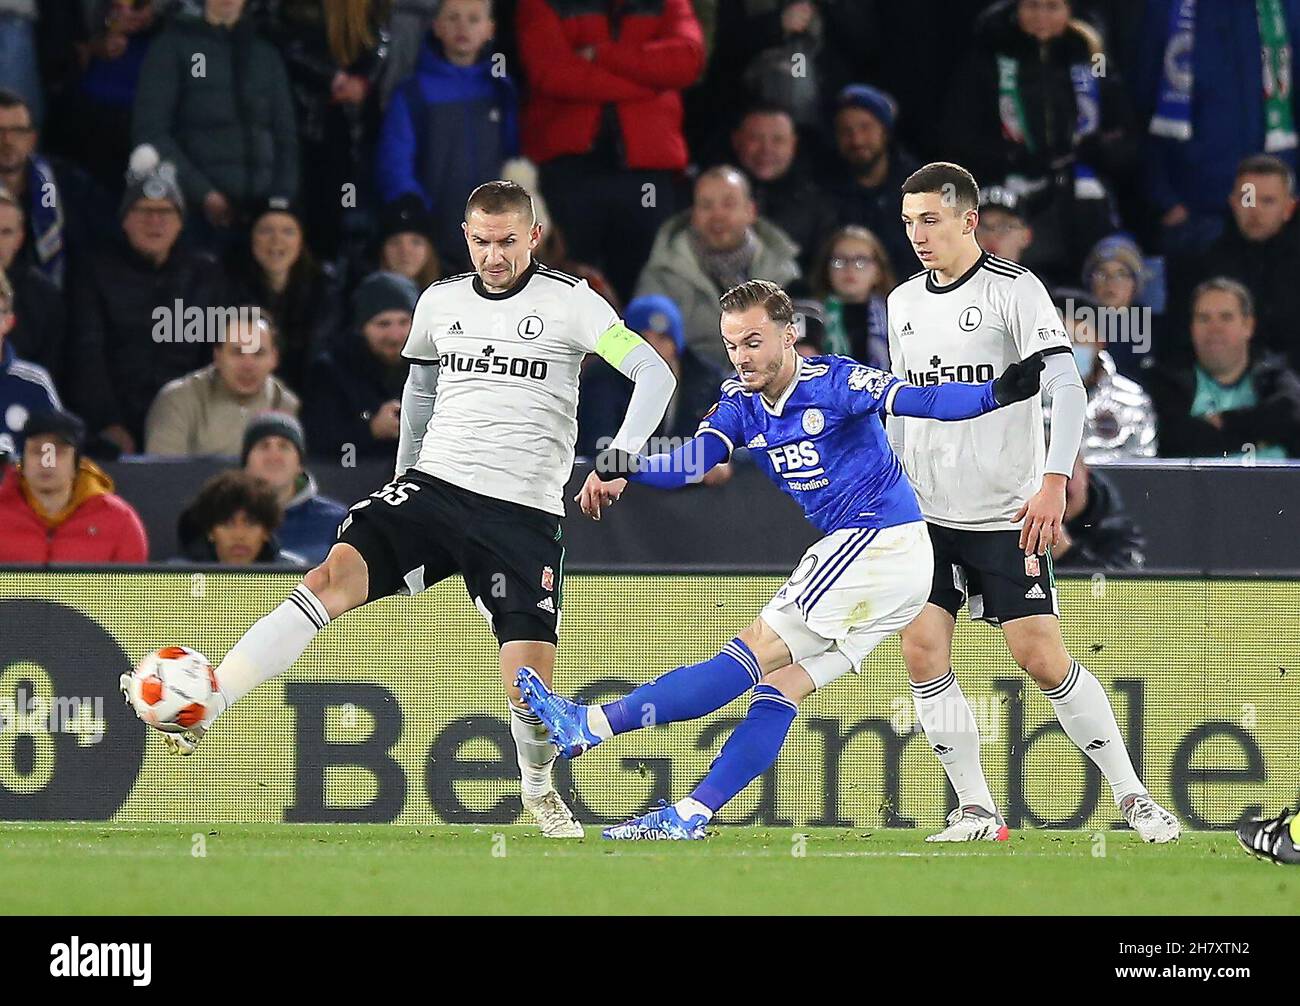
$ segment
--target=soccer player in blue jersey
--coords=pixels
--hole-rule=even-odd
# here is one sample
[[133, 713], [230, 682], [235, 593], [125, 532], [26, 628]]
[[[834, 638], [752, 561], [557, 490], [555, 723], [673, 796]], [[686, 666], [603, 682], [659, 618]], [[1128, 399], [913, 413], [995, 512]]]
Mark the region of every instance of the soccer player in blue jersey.
[[695, 437], [671, 453], [644, 457], [605, 454], [597, 467], [627, 475], [588, 481], [578, 499], [584, 513], [595, 518], [633, 482], [669, 490], [697, 481], [741, 445], [823, 533], [755, 621], [708, 661], [675, 669], [612, 703], [582, 706], [553, 693], [534, 670], [521, 667], [517, 680], [522, 695], [546, 726], [561, 753], [570, 758], [611, 737], [638, 728], [701, 717], [753, 688], [747, 717], [731, 735], [700, 784], [685, 799], [603, 832], [610, 839], [698, 839], [714, 814], [775, 761], [802, 698], [858, 666], [881, 640], [905, 627], [922, 609], [930, 592], [933, 564], [930, 540], [915, 496], [884, 433], [884, 414], [951, 420], [969, 419], [1038, 394], [1041, 357], [1011, 364], [999, 378], [980, 384], [951, 383], [921, 388], [842, 356], [801, 357], [795, 350], [794, 310], [787, 294], [771, 282], [751, 279], [721, 297], [721, 334], [737, 376], [723, 383], [721, 400], [706, 414]]

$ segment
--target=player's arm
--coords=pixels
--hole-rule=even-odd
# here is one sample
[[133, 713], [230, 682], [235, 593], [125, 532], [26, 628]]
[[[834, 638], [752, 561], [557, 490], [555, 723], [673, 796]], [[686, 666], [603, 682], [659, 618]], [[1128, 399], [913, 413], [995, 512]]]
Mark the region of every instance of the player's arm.
[[402, 361], [410, 364], [400, 403], [398, 448], [396, 457], [395, 476], [401, 476], [417, 462], [430, 419], [433, 415], [438, 371], [438, 354], [430, 335], [432, 328], [430, 321], [434, 293], [431, 287], [422, 294], [414, 310], [411, 329], [402, 351]]
[[1006, 325], [1024, 360], [1033, 354], [1045, 358], [1046, 364], [1042, 377], [1044, 396], [1051, 404], [1051, 431], [1041, 488], [1019, 509], [1013, 520], [1022, 522], [1019, 546], [1028, 554], [1042, 554], [1060, 541], [1066, 501], [1066, 486], [1081, 444], [1087, 401], [1086, 392], [1071, 353], [1071, 343], [1049, 294], [1037, 276], [1027, 272], [1017, 277], [1011, 287], [1005, 313]]
[[634, 456], [659, 426], [676, 388], [676, 378], [662, 357], [636, 333], [620, 321], [602, 333], [596, 344], [596, 352], [609, 364], [633, 382], [633, 392], [622, 424], [606, 450]]
[[660, 489], [676, 489], [699, 482], [715, 467], [728, 459], [731, 452], [730, 446], [723, 438], [706, 429], [670, 452], [635, 458], [635, 469], [627, 475], [627, 481]]
[[437, 366], [429, 364], [411, 364], [403, 390], [399, 418], [399, 433], [395, 475], [399, 477], [414, 465], [419, 457], [424, 436], [433, 413], [436, 394]]
[[[901, 382], [908, 380], [902, 344], [893, 319], [897, 316], [897, 312], [887, 310], [887, 321], [889, 356], [891, 371]], [[905, 437], [904, 423], [901, 416], [886, 422], [886, 434], [891, 447], [897, 456], [902, 457]]]
[[886, 415], [957, 421], [973, 418], [1001, 407], [1033, 397], [1040, 390], [1040, 375], [1044, 365], [1041, 357], [1035, 356], [1027, 360], [1009, 365], [1000, 377], [980, 384], [954, 383], [920, 387], [896, 380], [885, 388], [882, 407]]

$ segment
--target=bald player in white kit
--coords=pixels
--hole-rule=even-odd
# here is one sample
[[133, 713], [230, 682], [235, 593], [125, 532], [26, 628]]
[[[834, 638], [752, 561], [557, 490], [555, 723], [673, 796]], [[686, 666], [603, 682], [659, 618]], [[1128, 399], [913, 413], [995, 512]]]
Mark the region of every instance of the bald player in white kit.
[[[635, 383], [624, 423], [587, 483], [616, 477], [659, 425], [676, 385], [668, 366], [585, 281], [547, 267], [531, 258], [541, 236], [529, 192], [512, 182], [495, 181], [479, 186], [469, 197], [463, 227], [474, 271], [433, 283], [419, 297], [403, 358], [411, 365], [402, 400], [396, 479], [352, 507], [329, 554], [276, 609], [252, 626], [216, 669], [217, 689], [200, 724], [185, 733], [163, 734], [171, 750], [188, 755], [224, 710], [259, 684], [287, 670], [328, 622], [364, 603], [395, 594], [414, 595], [455, 573], [463, 575], [470, 597], [500, 644], [500, 673], [507, 693], [522, 782], [522, 801], [547, 837], [581, 838], [583, 831], [555, 789], [550, 772], [556, 753], [540, 720], [520, 700], [514, 676], [525, 664], [550, 681], [555, 661], [563, 582], [562, 493], [574, 463], [579, 370], [585, 354], [595, 352]], [[123, 674], [123, 690], [139, 713], [133, 677]]]
[[[928, 603], [900, 635], [917, 716], [958, 797], [947, 827], [929, 841], [1006, 840], [1007, 828], [995, 806], [981, 765], [978, 728], [950, 664], [956, 614], [966, 604], [969, 616], [1000, 627], [1012, 657], [1032, 677], [1052, 706], [1065, 733], [1101, 769], [1126, 820], [1146, 842], [1168, 842], [1180, 836], [1177, 819], [1153, 800], [1134, 769], [1105, 690], [1089, 670], [1069, 655], [1062, 640], [1050, 548], [1058, 543], [1065, 505], [1065, 487], [1079, 449], [1087, 400], [1064, 327], [1042, 282], [1024, 267], [984, 252], [977, 242], [978, 192], [974, 178], [961, 166], [937, 161], [914, 172], [902, 185], [902, 220], [924, 270], [895, 287], [887, 302], [891, 368], [896, 376], [918, 386], [989, 380], [1012, 363], [1036, 356], [1044, 360], [1041, 395], [965, 422], [944, 424], [931, 419], [890, 417], [887, 433], [920, 502], [935, 553], [933, 581]], [[1043, 444], [1042, 395], [1052, 400], [1051, 444]]]

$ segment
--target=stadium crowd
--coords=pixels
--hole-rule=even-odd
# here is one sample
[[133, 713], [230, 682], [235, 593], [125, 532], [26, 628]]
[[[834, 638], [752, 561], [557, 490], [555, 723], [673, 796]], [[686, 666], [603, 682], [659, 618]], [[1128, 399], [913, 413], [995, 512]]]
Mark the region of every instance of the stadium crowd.
[[[320, 496], [308, 466], [395, 457], [404, 342], [420, 290], [470, 266], [459, 226], [466, 195], [481, 181], [509, 176], [540, 194], [544, 262], [589, 280], [670, 363], [679, 386], [660, 433], [688, 437], [715, 396], [727, 362], [718, 337], [718, 295], [748, 277], [775, 280], [798, 298], [802, 353], [839, 353], [888, 369], [887, 293], [919, 268], [899, 220], [899, 183], [925, 159], [957, 160], [982, 184], [979, 239], [986, 250], [1034, 269], [1055, 292], [1089, 396], [1084, 448], [1066, 511], [1082, 546], [1123, 556], [1135, 541], [1095, 463], [1142, 457], [1300, 457], [1300, 239], [1295, 187], [1298, 116], [1290, 65], [1300, 34], [1300, 0], [948, 0], [938, 7], [875, 0], [0, 0], [0, 453], [14, 456], [0, 483], [0, 562], [144, 561], [143, 526], [97, 462], [128, 455], [229, 456], [233, 462], [178, 517], [184, 560], [317, 562], [327, 549], [344, 508]], [[630, 387], [594, 356], [583, 369], [578, 449], [588, 454], [619, 425]]]

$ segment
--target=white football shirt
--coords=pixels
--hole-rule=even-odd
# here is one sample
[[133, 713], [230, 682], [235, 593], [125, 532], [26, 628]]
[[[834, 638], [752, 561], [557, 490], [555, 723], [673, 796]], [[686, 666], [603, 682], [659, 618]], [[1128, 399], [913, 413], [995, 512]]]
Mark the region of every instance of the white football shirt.
[[[1008, 365], [1046, 349], [1072, 346], [1045, 286], [1029, 269], [985, 252], [968, 272], [947, 286], [936, 286], [931, 270], [918, 273], [894, 288], [887, 301], [891, 367], [896, 376], [920, 387], [955, 381], [978, 383], [998, 377]], [[927, 520], [952, 528], [970, 530], [1019, 530], [1012, 519], [1022, 504], [1040, 488], [1044, 472], [1045, 443], [1041, 394], [968, 421], [953, 422], [909, 417], [890, 417], [889, 424], [903, 423], [901, 460]]]
[[435, 404], [415, 465], [422, 472], [477, 493], [563, 516], [563, 489], [573, 471], [579, 377], [581, 362], [607, 333], [627, 332], [612, 306], [582, 280], [534, 262], [508, 292], [490, 292], [474, 272], [436, 282], [424, 290], [417, 304], [403, 358], [412, 364], [438, 366]]

